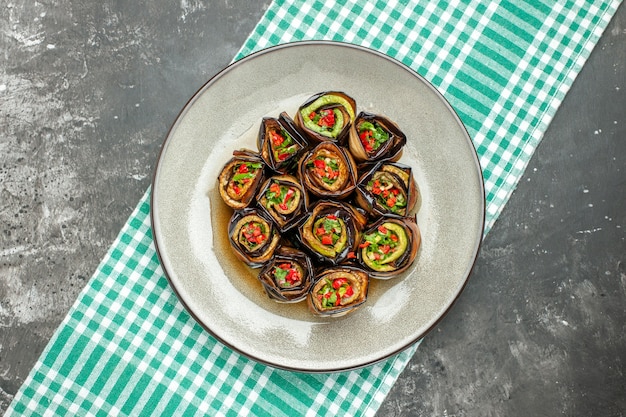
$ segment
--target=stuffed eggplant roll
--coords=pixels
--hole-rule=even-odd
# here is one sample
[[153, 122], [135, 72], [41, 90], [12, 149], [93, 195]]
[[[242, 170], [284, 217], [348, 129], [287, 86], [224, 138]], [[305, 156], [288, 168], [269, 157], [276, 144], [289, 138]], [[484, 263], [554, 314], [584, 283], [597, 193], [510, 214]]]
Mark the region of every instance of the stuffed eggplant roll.
[[411, 167], [398, 163], [382, 162], [377, 164], [369, 171], [361, 176], [359, 180], [355, 199], [358, 205], [373, 216], [380, 216], [388, 213], [395, 214], [402, 216], [407, 216], [413, 211], [416, 206], [418, 195], [418, 190], [413, 176]]
[[221, 198], [228, 206], [236, 210], [242, 209], [248, 207], [253, 201], [259, 187], [263, 181], [264, 175], [265, 164], [258, 154], [248, 150], [239, 150], [233, 152], [233, 156], [223, 167], [218, 177], [218, 186]]
[[300, 241], [317, 261], [330, 264], [336, 265], [347, 259], [353, 254], [360, 239], [361, 232], [365, 226], [367, 219], [365, 215], [350, 205], [326, 200], [322, 200], [315, 204], [305, 221], [298, 229], [298, 237]]
[[360, 263], [371, 276], [380, 279], [388, 279], [396, 276], [407, 269], [415, 259], [421, 243], [421, 235], [415, 218], [390, 216], [383, 216], [362, 234], [358, 258]]
[[405, 135], [394, 122], [383, 116], [364, 112], [360, 112], [355, 121], [350, 128], [349, 142], [349, 149], [357, 162], [373, 162], [383, 160], [397, 161], [401, 157], [403, 149], [407, 139]]
[[316, 94], [308, 99], [298, 110], [295, 118], [295, 122], [309, 138], [316, 142], [323, 142], [327, 141], [342, 142], [346, 140], [349, 133], [349, 127], [354, 120], [356, 115], [356, 103], [354, 99], [342, 92], [330, 91]]
[[261, 266], [271, 258], [279, 244], [280, 236], [273, 222], [265, 217], [261, 212], [253, 208], [248, 208], [243, 210], [234, 212], [229, 223], [229, 235], [231, 246], [238, 258], [253, 268]]
[[354, 160], [346, 148], [341, 147], [331, 142], [328, 142], [319, 144], [301, 159], [299, 165], [299, 173], [303, 186], [317, 197], [343, 199], [353, 192], [356, 186], [357, 176], [357, 168]]
[[302, 220], [306, 212], [308, 204], [307, 194], [296, 177], [289, 175], [280, 175], [269, 178], [261, 188], [257, 198], [259, 207], [271, 216], [281, 232], [286, 232]]
[[330, 317], [337, 317], [345, 315], [354, 311], [364, 303], [367, 298], [369, 279], [367, 273], [357, 268], [346, 266], [342, 266], [325, 270], [317, 276], [315, 282], [307, 300], [310, 311], [317, 316]]
[[300, 301], [305, 299], [313, 282], [313, 267], [310, 258], [303, 252], [294, 248], [283, 246], [277, 250], [269, 262], [264, 266], [259, 275], [259, 279], [269, 297], [278, 302], [290, 303]]
[[282, 112], [278, 118], [267, 117], [262, 119], [257, 141], [260, 154], [263, 159], [271, 169], [278, 173], [286, 173], [297, 164], [298, 159], [308, 146], [308, 142], [296, 126], [292, 119], [288, 116], [286, 112]]

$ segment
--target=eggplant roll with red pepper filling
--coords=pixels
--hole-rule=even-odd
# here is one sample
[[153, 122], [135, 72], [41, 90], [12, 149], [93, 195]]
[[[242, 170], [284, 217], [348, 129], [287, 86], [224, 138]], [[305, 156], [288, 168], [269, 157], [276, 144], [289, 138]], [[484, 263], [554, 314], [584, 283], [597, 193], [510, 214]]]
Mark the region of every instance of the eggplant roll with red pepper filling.
[[329, 141], [342, 143], [346, 140], [349, 133], [349, 128], [356, 116], [356, 103], [354, 99], [342, 92], [330, 91], [316, 94], [308, 99], [298, 110], [296, 114], [295, 121], [296, 125], [311, 139], [315, 142], [324, 142]]
[[378, 216], [390, 213], [402, 216], [409, 216], [417, 204], [418, 190], [413, 176], [411, 167], [398, 163], [382, 162], [377, 164], [369, 171], [362, 175], [358, 182], [355, 200], [358, 205], [373, 216]]
[[316, 280], [307, 300], [310, 311], [317, 316], [336, 317], [345, 315], [354, 311], [364, 303], [367, 298], [369, 279], [367, 273], [359, 269], [347, 266], [342, 266], [325, 270], [315, 278]]
[[313, 267], [310, 258], [303, 252], [295, 248], [283, 246], [277, 250], [272, 258], [263, 268], [258, 277], [262, 284], [268, 296], [272, 299], [278, 302], [291, 303], [301, 301], [305, 299], [313, 282]]
[[383, 216], [362, 234], [361, 241], [357, 258], [366, 271], [374, 278], [387, 279], [395, 277], [406, 270], [414, 262], [421, 243], [421, 235], [415, 218], [391, 216]]
[[361, 232], [367, 223], [367, 217], [355, 208], [345, 203], [323, 200], [316, 203], [303, 224], [299, 226], [298, 237], [300, 241], [317, 261], [329, 264], [336, 265], [348, 259], [353, 255], [360, 240]]
[[254, 200], [259, 187], [263, 181], [264, 175], [265, 164], [258, 154], [248, 150], [239, 150], [233, 152], [233, 156], [223, 167], [218, 177], [218, 186], [221, 198], [228, 206], [236, 210], [242, 209], [248, 207]]
[[299, 165], [299, 172], [300, 178], [304, 187], [317, 197], [342, 199], [348, 196], [356, 188], [357, 174], [357, 167], [354, 160], [346, 148], [341, 147], [331, 142], [328, 142], [319, 144], [301, 159]]
[[231, 217], [228, 230], [231, 246], [238, 258], [247, 264], [252, 267], [260, 267], [271, 258], [279, 244], [280, 239], [280, 235], [273, 222], [265, 217], [261, 212], [254, 208], [248, 208], [240, 211], [235, 211]]
[[281, 232], [283, 233], [289, 230], [300, 222], [305, 214], [308, 206], [308, 198], [306, 192], [296, 177], [289, 175], [281, 175], [270, 177], [261, 188], [257, 198], [259, 207], [271, 216]]
[[397, 161], [401, 157], [404, 146], [407, 140], [406, 136], [399, 128], [396, 123], [383, 116], [364, 112], [360, 112], [351, 126], [349, 136], [349, 148], [355, 159], [360, 162], [373, 162], [383, 160]]
[[283, 111], [278, 118], [267, 117], [262, 119], [261, 125], [257, 139], [257, 145], [262, 158], [273, 171], [280, 173], [287, 173], [291, 168], [295, 166], [301, 155], [308, 147], [308, 142], [296, 126], [292, 119]]

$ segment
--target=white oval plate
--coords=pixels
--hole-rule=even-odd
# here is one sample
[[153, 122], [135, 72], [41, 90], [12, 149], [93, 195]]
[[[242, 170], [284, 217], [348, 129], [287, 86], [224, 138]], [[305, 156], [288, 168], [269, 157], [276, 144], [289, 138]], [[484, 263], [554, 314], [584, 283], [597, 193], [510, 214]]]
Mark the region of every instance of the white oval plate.
[[[250, 358], [275, 367], [308, 372], [342, 371], [369, 365], [401, 351], [422, 338], [445, 314], [464, 288], [478, 253], [484, 226], [484, 188], [478, 160], [468, 133], [449, 104], [435, 88], [406, 66], [380, 53], [358, 46], [326, 41], [310, 41], [282, 45], [258, 52], [230, 65], [205, 84], [184, 107], [166, 138], [154, 174], [151, 201], [153, 236], [162, 266], [173, 288], [192, 316], [218, 340]], [[412, 166], [421, 194], [417, 218], [422, 234], [422, 245], [412, 269], [395, 279], [384, 281], [372, 280], [367, 301], [358, 311], [341, 318], [316, 318], [309, 313], [305, 303], [281, 304], [268, 299], [256, 277], [257, 270], [248, 268], [235, 258], [228, 243], [226, 228], [232, 212], [220, 199], [215, 183], [218, 173], [236, 148], [256, 149], [256, 137], [262, 116], [275, 116], [284, 110], [293, 117], [298, 106], [316, 92], [341, 90], [356, 99], [358, 109], [386, 115], [397, 123], [409, 138], [401, 162]]]

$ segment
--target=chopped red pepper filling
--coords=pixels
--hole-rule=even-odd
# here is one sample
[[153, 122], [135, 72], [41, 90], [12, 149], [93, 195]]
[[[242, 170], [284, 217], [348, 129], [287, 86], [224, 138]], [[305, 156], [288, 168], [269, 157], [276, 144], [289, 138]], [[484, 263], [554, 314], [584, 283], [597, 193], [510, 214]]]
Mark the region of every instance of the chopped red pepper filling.
[[359, 137], [363, 147], [366, 152], [371, 153], [378, 150], [382, 144], [389, 139], [389, 134], [376, 123], [366, 122], [362, 122], [359, 127]]
[[262, 168], [261, 163], [242, 162], [237, 164], [233, 168], [233, 175], [230, 182], [229, 187], [233, 190], [236, 195], [239, 195], [245, 191], [247, 185], [251, 184], [257, 174], [258, 170]]
[[321, 304], [322, 308], [330, 308], [340, 306], [347, 299], [354, 295], [354, 290], [346, 277], [340, 277], [332, 280], [328, 279], [322, 287], [317, 293], [317, 297]]
[[270, 191], [277, 194], [280, 194], [281, 190], [281, 188], [279, 184], [275, 182], [271, 184], [269, 188]]
[[322, 156], [318, 156], [311, 162], [309, 162], [308, 166], [313, 168], [316, 175], [320, 177], [325, 183], [330, 184], [336, 181], [340, 174], [339, 167], [340, 167], [339, 163], [336, 159], [328, 157]]
[[328, 246], [332, 246], [336, 243], [339, 238], [342, 231], [341, 224], [335, 215], [329, 213], [323, 220], [320, 224], [315, 231], [315, 235], [322, 244]]
[[302, 277], [300, 271], [290, 262], [284, 262], [275, 266], [273, 273], [276, 282], [279, 287], [285, 288], [292, 287], [301, 283]]
[[274, 159], [279, 162], [281, 162], [285, 160], [295, 153], [298, 150], [299, 146], [286, 131], [273, 129], [269, 131], [270, 140], [274, 155]]
[[268, 188], [266, 193], [266, 197], [270, 203], [278, 206], [281, 210], [286, 211], [289, 209], [289, 205], [294, 203], [291, 202], [296, 196], [296, 191], [293, 187], [282, 185], [277, 182], [273, 182]]
[[391, 212], [399, 212], [406, 207], [406, 199], [404, 194], [398, 187], [391, 183], [387, 182], [381, 182], [378, 178], [368, 183], [370, 190], [381, 204], [387, 207]]
[[368, 153], [373, 151], [374, 149], [374, 142], [372, 134], [373, 133], [369, 130], [365, 130], [360, 133], [360, 139], [362, 144], [364, 148]]
[[254, 221], [250, 221], [244, 225], [242, 229], [241, 234], [245, 239], [244, 243], [249, 247], [253, 247], [257, 245], [261, 244], [266, 240], [266, 236], [263, 229], [263, 225], [259, 223]]
[[272, 144], [274, 147], [278, 147], [285, 141], [284, 137], [274, 130], [273, 129], [270, 133]]
[[318, 111], [314, 111], [309, 114], [308, 118], [319, 126], [328, 129], [326, 130], [331, 130], [335, 126], [336, 120], [334, 111], [331, 109], [322, 109]]
[[397, 259], [406, 249], [406, 244], [401, 243], [401, 237], [397, 234], [402, 232], [395, 226], [386, 227], [381, 224], [378, 228], [370, 233], [363, 234], [363, 241], [359, 246], [363, 251], [364, 261], [371, 267], [377, 268], [383, 263], [389, 262], [392, 259]]

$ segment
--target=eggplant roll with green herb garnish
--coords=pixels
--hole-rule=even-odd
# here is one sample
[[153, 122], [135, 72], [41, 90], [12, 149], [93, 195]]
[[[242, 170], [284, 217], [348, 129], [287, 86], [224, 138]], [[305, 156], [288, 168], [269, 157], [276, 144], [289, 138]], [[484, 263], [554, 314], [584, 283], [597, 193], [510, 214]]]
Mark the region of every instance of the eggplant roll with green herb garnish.
[[283, 246], [279, 248], [271, 259], [263, 268], [258, 277], [262, 284], [268, 296], [275, 301], [287, 303], [297, 302], [305, 299], [313, 282], [313, 267], [310, 259], [307, 254], [295, 248]]
[[377, 216], [389, 213], [404, 216], [410, 215], [416, 205], [418, 197], [418, 190], [410, 167], [400, 163], [382, 162], [377, 164], [369, 171], [362, 175], [358, 182], [355, 200], [359, 206], [372, 215]]
[[267, 117], [262, 119], [257, 141], [260, 154], [263, 159], [272, 170], [279, 173], [287, 173], [292, 167], [296, 165], [299, 158], [308, 146], [308, 142], [303, 135], [298, 129], [292, 119], [283, 111], [278, 118]]
[[361, 241], [357, 258], [366, 271], [373, 277], [381, 279], [388, 279], [396, 276], [407, 269], [415, 259], [421, 243], [421, 235], [415, 218], [391, 216], [383, 216], [362, 234]]
[[311, 312], [317, 316], [334, 317], [342, 316], [354, 311], [365, 302], [367, 298], [369, 279], [368, 274], [357, 268], [346, 266], [342, 266], [325, 270], [315, 278], [315, 282], [307, 299], [308, 305]]
[[361, 232], [366, 225], [367, 219], [365, 215], [352, 206], [344, 203], [322, 200], [314, 205], [305, 221], [298, 229], [298, 237], [300, 241], [317, 261], [335, 265], [349, 259], [353, 255], [360, 238]]
[[218, 184], [220, 195], [224, 202], [230, 207], [236, 210], [248, 207], [253, 201], [259, 187], [263, 181], [264, 175], [265, 164], [258, 154], [247, 150], [239, 150], [233, 152], [233, 156], [223, 167], [218, 177]]
[[349, 133], [349, 128], [356, 116], [356, 103], [354, 99], [342, 92], [330, 91], [316, 94], [308, 99], [298, 110], [295, 117], [295, 122], [309, 138], [316, 142], [323, 142], [327, 141], [342, 142], [346, 140]]
[[281, 232], [285, 232], [289, 230], [300, 222], [306, 213], [308, 202], [307, 194], [296, 177], [289, 175], [277, 175], [269, 178], [260, 189], [257, 199], [259, 207], [271, 217], [278, 227]]
[[235, 211], [231, 217], [228, 230], [231, 246], [238, 258], [247, 264], [252, 267], [260, 267], [271, 258], [279, 245], [280, 235], [273, 222], [265, 217], [260, 211], [254, 208], [249, 208], [239, 211]]
[[303, 186], [315, 196], [325, 198], [332, 198], [341, 199], [347, 197], [356, 188], [357, 174], [357, 168], [354, 160], [347, 149], [330, 142], [320, 143], [301, 159], [299, 165], [299, 173]]
[[401, 157], [404, 145], [406, 144], [406, 136], [399, 128], [396, 123], [383, 116], [364, 112], [360, 112], [355, 121], [350, 128], [349, 140], [348, 144], [351, 153], [358, 162], [373, 162], [383, 160], [397, 161]]

